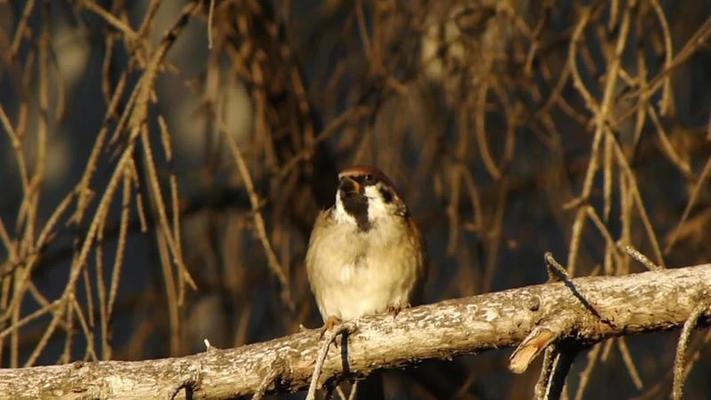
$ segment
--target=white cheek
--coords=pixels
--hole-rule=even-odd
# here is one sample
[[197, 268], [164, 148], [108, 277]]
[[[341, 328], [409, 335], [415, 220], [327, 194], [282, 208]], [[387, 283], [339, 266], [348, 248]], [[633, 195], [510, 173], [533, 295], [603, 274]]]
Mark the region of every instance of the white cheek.
[[365, 196], [368, 197], [368, 216], [370, 221], [374, 221], [376, 220], [390, 215], [391, 213], [386, 206], [385, 202], [382, 200], [382, 196], [377, 187], [373, 186], [369, 186], [365, 188]]

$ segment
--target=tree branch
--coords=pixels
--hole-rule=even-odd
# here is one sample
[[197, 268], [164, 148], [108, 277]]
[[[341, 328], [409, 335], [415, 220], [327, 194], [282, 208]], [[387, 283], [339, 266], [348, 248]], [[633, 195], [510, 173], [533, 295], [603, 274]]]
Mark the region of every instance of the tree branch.
[[[616, 277], [588, 277], [491, 293], [412, 308], [401, 312], [395, 317], [390, 315], [366, 317], [357, 321], [358, 330], [349, 336], [347, 343], [328, 354], [323, 365], [321, 382], [331, 378], [363, 376], [378, 368], [404, 366], [423, 359], [446, 358], [514, 345], [537, 336], [536, 332], [554, 333], [554, 340], [532, 340], [543, 347], [565, 340], [587, 345], [610, 337], [680, 327], [711, 293], [711, 263], [692, 267], [655, 271]], [[145, 398], [170, 398], [186, 390], [193, 398], [225, 398], [252, 394], [256, 391], [283, 392], [300, 390], [308, 387], [319, 346], [319, 330], [310, 330], [265, 342], [224, 350], [210, 349], [204, 353], [184, 357], [132, 362], [110, 361], [15, 369], [0, 369], [0, 392], [11, 398], [42, 398], [55, 396], [122, 399]], [[534, 354], [510, 367], [522, 372], [539, 350], [530, 351], [519, 349], [515, 354]], [[600, 315], [593, 315], [570, 288], [570, 283]], [[701, 320], [710, 317], [707, 309]], [[552, 325], [550, 321], [567, 321]]]

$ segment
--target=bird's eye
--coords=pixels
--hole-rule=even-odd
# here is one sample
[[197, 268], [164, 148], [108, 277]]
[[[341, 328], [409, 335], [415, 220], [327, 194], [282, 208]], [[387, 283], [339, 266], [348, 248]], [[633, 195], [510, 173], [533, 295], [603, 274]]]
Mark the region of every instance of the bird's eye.
[[374, 183], [375, 180], [372, 174], [366, 174], [364, 177], [364, 181], [366, 184], [370, 184]]

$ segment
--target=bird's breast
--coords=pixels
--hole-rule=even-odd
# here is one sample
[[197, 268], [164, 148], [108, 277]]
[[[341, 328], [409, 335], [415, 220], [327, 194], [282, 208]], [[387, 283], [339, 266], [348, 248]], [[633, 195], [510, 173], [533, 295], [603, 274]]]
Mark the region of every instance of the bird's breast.
[[365, 315], [383, 312], [390, 306], [400, 306], [409, 303], [421, 269], [422, 258], [419, 250], [403, 229], [395, 225], [388, 226], [376, 225], [370, 231], [363, 233], [357, 231], [354, 224], [337, 223], [324, 227], [327, 231], [313, 242], [307, 257], [307, 266], [310, 282], [323, 317], [334, 316], [344, 319], [350, 319]]
[[357, 255], [351, 260], [347, 260], [340, 265], [336, 264], [336, 269], [334, 276], [342, 285], [347, 285], [355, 283], [359, 280], [359, 275], [367, 274], [369, 267], [367, 260], [364, 254]]

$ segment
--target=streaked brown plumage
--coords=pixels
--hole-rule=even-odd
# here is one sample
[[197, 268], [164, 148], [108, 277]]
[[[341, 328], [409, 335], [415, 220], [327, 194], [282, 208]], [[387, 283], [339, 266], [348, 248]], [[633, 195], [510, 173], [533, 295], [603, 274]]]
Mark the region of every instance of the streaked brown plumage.
[[334, 206], [321, 212], [317, 218], [312, 231], [306, 258], [306, 263], [308, 278], [324, 321], [331, 319], [351, 320], [361, 316], [399, 310], [409, 306], [424, 280], [426, 272], [426, 258], [424, 241], [419, 229], [410, 215], [406, 206], [390, 181], [380, 170], [371, 166], [357, 166], [342, 170], [339, 174], [339, 185]]

